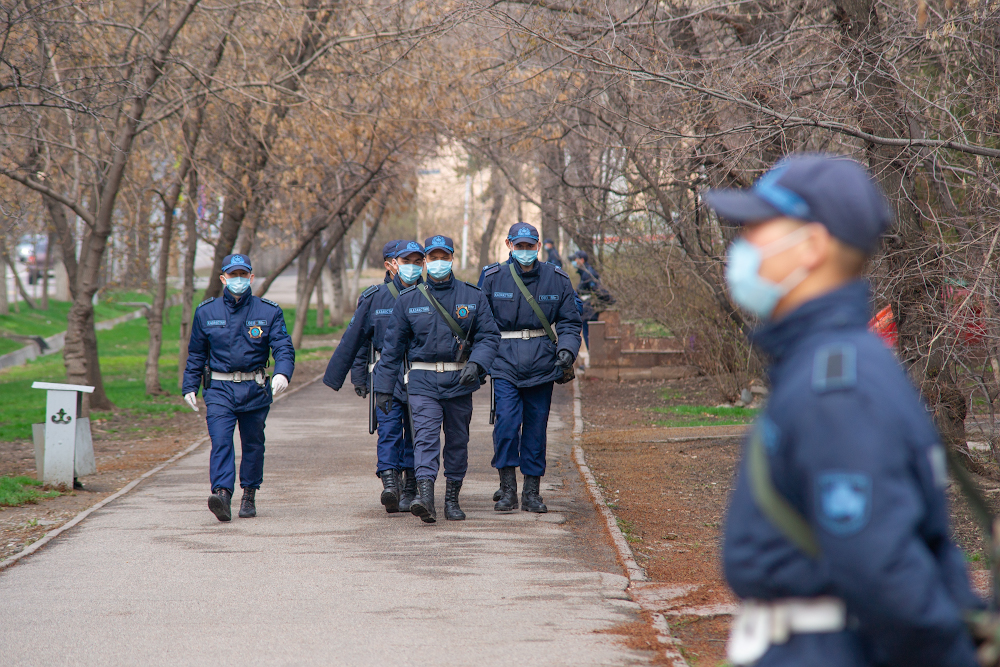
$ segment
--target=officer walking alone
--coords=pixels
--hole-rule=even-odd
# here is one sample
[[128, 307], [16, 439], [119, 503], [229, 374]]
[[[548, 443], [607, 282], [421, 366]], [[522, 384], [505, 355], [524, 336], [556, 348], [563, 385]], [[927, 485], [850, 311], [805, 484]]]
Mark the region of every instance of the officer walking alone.
[[545, 475], [547, 425], [554, 382], [563, 382], [572, 378], [572, 367], [581, 345], [581, 320], [570, 278], [561, 268], [538, 261], [539, 241], [537, 230], [530, 224], [519, 222], [510, 227], [506, 243], [512, 253], [507, 261], [485, 267], [480, 277], [479, 285], [490, 304], [501, 335], [500, 349], [490, 369], [495, 401], [494, 454], [492, 465], [499, 470], [500, 488], [494, 497], [496, 511], [507, 512], [518, 508], [515, 468], [520, 467], [524, 479], [521, 507], [524, 511], [543, 513], [548, 510], [539, 494], [540, 478]]
[[459, 504], [459, 495], [468, 466], [469, 428], [473, 409], [472, 396], [496, 356], [500, 336], [487, 300], [478, 288], [455, 278], [452, 269], [454, 246], [450, 238], [438, 234], [425, 242], [428, 282], [403, 289], [395, 305], [391, 323], [385, 336], [382, 357], [376, 368], [376, 401], [382, 413], [388, 413], [394, 404], [393, 394], [400, 370], [408, 371], [407, 392], [414, 433], [414, 456], [417, 496], [410, 506], [411, 513], [428, 523], [436, 522], [434, 487], [440, 464], [442, 425], [444, 432], [445, 519], [463, 521], [466, 517]]
[[[383, 258], [387, 273], [383, 284], [370, 287], [360, 295], [358, 307], [329, 362], [323, 381], [334, 390], [339, 390], [350, 370], [355, 391], [362, 398], [368, 397], [370, 378], [373, 371], [371, 358], [377, 361], [383, 348], [387, 328], [392, 319], [397, 297], [408, 287], [421, 282], [424, 257], [423, 247], [415, 241], [391, 241], [383, 248]], [[407, 401], [403, 380], [403, 373], [401, 368], [393, 392], [394, 402], [388, 413], [378, 414], [378, 434], [376, 475], [381, 478], [383, 486], [380, 501], [387, 513], [408, 512], [416, 493], [412, 436], [407, 413]], [[374, 348], [375, 355], [367, 355], [370, 347]]]
[[868, 284], [862, 278], [866, 262], [892, 218], [887, 201], [864, 169], [851, 159], [821, 155], [800, 155], [783, 160], [748, 190], [716, 190], [707, 192], [704, 199], [725, 220], [740, 226], [740, 235], [728, 249], [726, 280], [734, 302], [764, 322], [752, 335], [753, 345], [770, 357], [771, 398], [746, 443], [725, 526], [724, 567], [729, 585], [744, 602], [730, 637], [729, 659], [735, 665], [821, 665], [828, 667], [875, 665], [973, 667], [978, 663], [962, 614], [982, 605], [970, 587], [964, 555], [951, 538], [945, 489], [948, 483], [945, 452], [925, 407], [895, 357], [867, 327], [872, 311]]
[[[198, 412], [196, 395], [200, 385], [204, 384], [203, 396], [206, 406], [206, 420], [212, 443], [210, 462], [211, 495], [208, 500], [208, 507], [220, 521], [231, 521], [231, 500], [235, 484], [234, 428], [239, 424], [242, 452], [239, 482], [244, 491], [238, 516], [245, 518], [256, 516], [255, 494], [263, 479], [265, 421], [273, 398], [286, 389], [294, 370], [295, 353], [284, 321], [282, 309], [274, 302], [254, 296], [250, 290], [254, 278], [249, 257], [240, 253], [224, 257], [220, 279], [225, 286], [222, 298], [211, 298], [201, 303], [195, 311], [183, 383], [184, 400]], [[269, 356], [274, 353], [275, 374], [269, 379], [266, 372]]]

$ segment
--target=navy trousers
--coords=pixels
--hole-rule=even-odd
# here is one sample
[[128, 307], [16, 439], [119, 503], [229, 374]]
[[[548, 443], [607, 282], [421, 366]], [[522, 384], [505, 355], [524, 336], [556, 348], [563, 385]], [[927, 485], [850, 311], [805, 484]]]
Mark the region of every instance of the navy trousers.
[[469, 430], [473, 408], [472, 395], [468, 394], [450, 399], [440, 399], [410, 394], [409, 399], [414, 425], [413, 439], [415, 474], [416, 479], [436, 479], [439, 469], [442, 452], [441, 441], [442, 425], [444, 430], [444, 476], [449, 480], [460, 481], [464, 479], [468, 466], [468, 452]]
[[553, 388], [552, 382], [520, 389], [507, 380], [495, 379], [494, 386], [496, 413], [493, 435], [495, 452], [492, 463], [494, 468], [519, 467], [523, 475], [544, 476], [546, 467], [547, 426]]
[[378, 422], [377, 467], [377, 474], [390, 469], [398, 470], [414, 468], [414, 446], [407, 413], [407, 405], [394, 400], [388, 414], [377, 409]]
[[235, 484], [234, 428], [239, 425], [242, 450], [242, 456], [240, 468], [240, 486], [246, 488], [258, 489], [262, 483], [265, 446], [264, 428], [270, 406], [243, 412], [238, 412], [227, 406], [208, 403], [206, 407], [206, 420], [212, 443], [210, 459], [210, 473], [212, 489], [225, 488], [232, 492]]

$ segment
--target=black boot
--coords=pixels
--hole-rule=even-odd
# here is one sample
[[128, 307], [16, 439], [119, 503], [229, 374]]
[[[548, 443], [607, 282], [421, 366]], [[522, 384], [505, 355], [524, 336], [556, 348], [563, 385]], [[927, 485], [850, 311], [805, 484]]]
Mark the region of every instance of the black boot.
[[209, 497], [208, 502], [208, 507], [215, 515], [219, 521], [226, 522], [231, 521], [232, 516], [231, 511], [231, 502], [232, 494], [228, 489], [222, 488], [216, 488]]
[[446, 481], [445, 508], [445, 518], [448, 520], [461, 521], [466, 519], [466, 515], [459, 505], [459, 496], [463, 482], [448, 479]]
[[502, 473], [498, 468], [498, 472], [500, 475], [501, 484], [497, 491], [494, 492], [493, 497], [493, 502], [497, 502], [501, 499], [503, 495]]
[[411, 468], [402, 470], [403, 480], [401, 486], [401, 491], [398, 508], [400, 512], [410, 512], [411, 504], [416, 496], [417, 491], [417, 487], [414, 469]]
[[416, 482], [418, 492], [416, 498], [412, 501], [410, 509], [411, 513], [420, 518], [423, 522], [430, 523], [436, 522], [436, 513], [434, 505], [434, 479], [421, 479]]
[[387, 513], [395, 513], [399, 511], [399, 489], [397, 471], [393, 469], [380, 471], [379, 475], [383, 484], [383, 490], [381, 494], [380, 501]]
[[537, 513], [547, 513], [547, 508], [539, 494], [540, 476], [524, 475], [524, 479], [522, 497], [522, 510]]
[[514, 467], [505, 467], [500, 469], [501, 491], [502, 495], [495, 505], [494, 510], [501, 512], [507, 512], [517, 510], [518, 506], [516, 472]]
[[244, 518], [249, 518], [256, 517], [255, 498], [255, 493], [256, 489], [244, 487], [239, 513], [239, 517]]

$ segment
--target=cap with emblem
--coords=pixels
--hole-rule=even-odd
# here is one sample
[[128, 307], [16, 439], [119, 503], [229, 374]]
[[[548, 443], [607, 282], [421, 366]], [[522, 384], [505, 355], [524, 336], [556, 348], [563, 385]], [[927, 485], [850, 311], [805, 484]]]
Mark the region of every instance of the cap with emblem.
[[748, 189], [713, 189], [704, 194], [705, 201], [725, 220], [736, 225], [752, 224], [783, 216], [823, 224], [833, 236], [844, 243], [870, 254], [877, 249], [879, 238], [892, 222], [892, 210], [880, 188], [860, 164], [849, 158], [827, 154], [802, 154], [784, 158]]
[[522, 241], [530, 241], [536, 243], [539, 239], [539, 235], [535, 227], [525, 222], [518, 222], [510, 227], [507, 239], [515, 243]]
[[552, 239], [545, 238], [543, 242], [545, 244], [549, 244], [554, 245], [554, 243]]
[[427, 238], [424, 245], [425, 253], [429, 253], [435, 249], [443, 249], [450, 253], [454, 254], [454, 245], [452, 239], [448, 237], [439, 235]]
[[574, 260], [580, 258], [587, 262], [589, 258], [588, 254], [582, 250], [578, 250], [569, 257], [570, 260]]
[[395, 258], [397, 254], [398, 245], [402, 242], [399, 240], [393, 240], [388, 242], [383, 246], [383, 250], [382, 255], [384, 261]]
[[423, 246], [415, 241], [402, 240], [398, 242], [395, 257], [402, 257], [414, 253], [419, 253], [422, 257], [425, 253]]
[[232, 254], [224, 256], [222, 264], [221, 273], [227, 273], [235, 269], [240, 269], [252, 273], [252, 268], [249, 257], [243, 254]]

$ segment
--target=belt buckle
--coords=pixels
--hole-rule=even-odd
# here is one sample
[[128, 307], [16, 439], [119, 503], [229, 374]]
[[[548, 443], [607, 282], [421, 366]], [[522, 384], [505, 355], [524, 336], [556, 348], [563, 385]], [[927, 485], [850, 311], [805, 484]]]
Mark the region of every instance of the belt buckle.
[[233, 382], [238, 383], [242, 382], [242, 372], [234, 372], [233, 375]]
[[530, 330], [521, 330], [521, 339], [524, 340], [529, 340], [530, 338]]
[[435, 370], [440, 373], [444, 372], [444, 362], [438, 361], [436, 361], [435, 364], [436, 368]]

